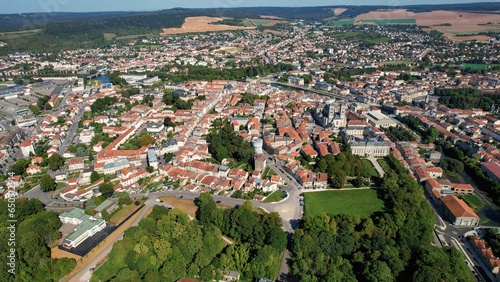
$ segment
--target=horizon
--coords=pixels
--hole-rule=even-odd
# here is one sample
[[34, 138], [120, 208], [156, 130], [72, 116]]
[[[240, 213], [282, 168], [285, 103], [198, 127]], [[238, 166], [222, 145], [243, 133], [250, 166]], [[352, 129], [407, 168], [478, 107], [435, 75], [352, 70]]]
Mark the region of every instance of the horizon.
[[[25, 0], [12, 2], [8, 7], [4, 7], [2, 14], [50, 13], [76, 13], [99, 12], [146, 12], [166, 10], [175, 8], [188, 9], [207, 9], [230, 8], [283, 7], [319, 7], [323, 6], [327, 7], [334, 6], [378, 6], [399, 7], [417, 5], [440, 5], [463, 4], [496, 3], [496, 1], [472, 0], [433, 0], [419, 0], [415, 1], [407, 0], [355, 0], [349, 1], [343, 0], [334, 2], [326, 0], [315, 0], [309, 1], [309, 5], [304, 5], [304, 1], [292, 0], [288, 1], [282, 0], [273, 1], [272, 5], [268, 5], [269, 1], [261, 0], [248, 1], [242, 0], [214, 0], [209, 2], [198, 0], [189, 1], [189, 3], [179, 1], [175, 1], [167, 3], [159, 3], [154, 0], [144, 0], [140, 2], [127, 0], [109, 0], [104, 2], [100, 0], [54, 0], [49, 2], [45, 2], [41, 0]], [[113, 7], [121, 7], [119, 10]]]

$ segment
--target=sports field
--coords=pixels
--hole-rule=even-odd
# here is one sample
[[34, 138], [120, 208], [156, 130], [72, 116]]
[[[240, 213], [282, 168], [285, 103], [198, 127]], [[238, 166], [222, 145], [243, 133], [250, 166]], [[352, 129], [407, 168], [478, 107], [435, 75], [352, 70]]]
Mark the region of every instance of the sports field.
[[355, 190], [349, 190], [341, 191], [343, 190], [319, 192], [312, 192], [304, 193], [305, 209], [305, 215], [310, 216], [318, 215], [323, 213], [332, 214], [349, 214], [370, 216], [376, 212], [383, 211], [384, 205], [382, 200], [377, 197], [377, 191], [374, 189], [359, 189]]

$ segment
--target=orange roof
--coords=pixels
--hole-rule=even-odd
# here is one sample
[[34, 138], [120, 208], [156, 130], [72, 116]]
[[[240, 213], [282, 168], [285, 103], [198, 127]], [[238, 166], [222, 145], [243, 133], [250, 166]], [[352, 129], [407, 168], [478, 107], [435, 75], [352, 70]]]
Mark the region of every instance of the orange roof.
[[445, 205], [452, 214], [456, 217], [474, 217], [479, 218], [475, 212], [462, 200], [454, 196], [447, 196], [442, 198], [442, 200]]

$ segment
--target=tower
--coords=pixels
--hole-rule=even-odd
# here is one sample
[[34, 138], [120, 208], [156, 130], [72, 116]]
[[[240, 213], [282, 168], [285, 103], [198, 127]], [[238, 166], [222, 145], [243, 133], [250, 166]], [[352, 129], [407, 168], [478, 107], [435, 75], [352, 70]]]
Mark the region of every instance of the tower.
[[252, 141], [252, 146], [254, 147], [256, 155], [260, 155], [263, 154], [263, 140], [260, 138], [254, 138]]

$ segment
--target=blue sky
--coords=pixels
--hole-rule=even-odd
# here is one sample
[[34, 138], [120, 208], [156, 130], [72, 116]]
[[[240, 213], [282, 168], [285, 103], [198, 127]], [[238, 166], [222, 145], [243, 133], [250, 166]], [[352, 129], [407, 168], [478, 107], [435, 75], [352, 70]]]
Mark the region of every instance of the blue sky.
[[48, 12], [83, 12], [106, 11], [146, 11], [166, 9], [177, 7], [192, 8], [209, 8], [232, 7], [282, 6], [318, 6], [351, 5], [385, 5], [396, 6], [418, 4], [438, 4], [461, 3], [484, 2], [489, 0], [400, 0], [311, 0], [307, 1], [301, 0], [203, 0], [185, 0], [183, 1], [173, 0], [81, 0], [0, 0], [0, 14], [9, 13]]

